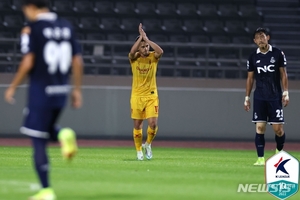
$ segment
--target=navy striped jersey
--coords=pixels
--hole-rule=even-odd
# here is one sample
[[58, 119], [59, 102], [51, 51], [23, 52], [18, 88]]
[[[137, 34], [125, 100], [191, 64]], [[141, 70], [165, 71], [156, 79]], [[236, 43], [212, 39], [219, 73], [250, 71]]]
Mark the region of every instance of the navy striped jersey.
[[286, 67], [287, 63], [286, 58], [284, 52], [277, 48], [269, 45], [269, 49], [267, 53], [263, 53], [258, 49], [251, 54], [247, 62], [247, 68], [248, 72], [254, 72], [255, 79], [256, 83], [256, 87], [254, 93], [254, 98], [257, 99], [270, 101], [274, 101], [282, 98], [281, 80], [279, 67]]
[[35, 56], [33, 67], [29, 74], [28, 105], [30, 107], [64, 107], [70, 87], [68, 85], [71, 69], [72, 57], [77, 54], [81, 53], [80, 47], [75, 38], [73, 29], [71, 25], [67, 20], [60, 18], [54, 13], [44, 13], [38, 15], [38, 20], [28, 25], [31, 30], [29, 34], [21, 34], [21, 52], [24, 54], [33, 53]]

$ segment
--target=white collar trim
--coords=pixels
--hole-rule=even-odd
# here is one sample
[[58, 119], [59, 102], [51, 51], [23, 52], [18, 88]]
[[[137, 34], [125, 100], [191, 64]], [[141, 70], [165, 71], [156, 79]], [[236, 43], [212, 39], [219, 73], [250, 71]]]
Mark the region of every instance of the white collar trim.
[[48, 12], [46, 13], [41, 13], [37, 15], [37, 20], [42, 20], [53, 21], [57, 19], [57, 15], [56, 13]]
[[267, 52], [264, 53], [260, 51], [260, 49], [258, 47], [256, 53], [259, 54], [260, 53], [265, 54], [269, 52], [270, 51], [272, 51], [272, 47], [269, 43], [269, 48]]

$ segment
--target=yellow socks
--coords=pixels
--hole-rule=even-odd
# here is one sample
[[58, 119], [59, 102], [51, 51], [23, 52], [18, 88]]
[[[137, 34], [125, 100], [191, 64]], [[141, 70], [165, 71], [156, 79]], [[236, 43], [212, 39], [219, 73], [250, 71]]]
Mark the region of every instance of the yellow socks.
[[158, 129], [158, 127], [155, 128], [155, 130], [151, 129], [148, 125], [147, 132], [147, 138], [146, 142], [149, 144], [151, 144], [153, 140], [154, 139]]
[[[142, 129], [136, 130], [138, 129], [133, 129], [133, 137], [135, 145], [137, 151], [142, 151], [142, 142], [143, 140]], [[146, 142], [147, 144], [151, 144], [156, 135], [158, 128], [157, 126], [155, 130], [151, 129], [148, 125], [147, 132], [147, 138]]]
[[142, 149], [142, 138], [143, 140], [142, 133], [142, 129], [136, 130], [137, 129], [133, 129], [133, 135], [135, 146], [137, 151], [141, 151]]

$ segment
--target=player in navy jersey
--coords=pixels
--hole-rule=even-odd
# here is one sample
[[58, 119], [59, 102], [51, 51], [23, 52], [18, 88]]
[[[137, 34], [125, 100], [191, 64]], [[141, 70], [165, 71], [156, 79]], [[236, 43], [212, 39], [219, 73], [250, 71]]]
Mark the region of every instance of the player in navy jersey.
[[253, 37], [255, 43], [258, 47], [257, 50], [251, 54], [247, 62], [248, 75], [246, 85], [246, 94], [244, 104], [244, 109], [249, 112], [250, 108], [250, 96], [255, 78], [256, 84], [253, 100], [253, 116], [252, 120], [256, 125], [256, 131], [255, 142], [258, 158], [254, 165], [265, 165], [264, 154], [265, 140], [264, 135], [266, 128], [266, 123], [271, 124], [275, 133], [276, 151], [277, 152], [282, 150], [285, 142], [285, 133], [283, 127], [284, 122], [283, 107], [287, 106], [289, 102], [288, 87], [288, 81], [286, 69], [287, 61], [284, 52], [277, 48], [270, 45], [269, 42], [270, 37], [265, 28], [259, 28], [255, 30]]
[[[43, 199], [52, 200], [56, 199], [56, 195], [51, 187], [48, 179], [49, 167], [48, 157], [46, 149], [49, 140], [58, 141], [61, 143], [62, 154], [65, 159], [71, 159], [77, 152], [76, 136], [73, 130], [69, 128], [64, 128], [60, 129], [55, 125], [66, 103], [68, 93], [71, 92], [71, 97], [73, 108], [80, 108], [82, 103], [81, 90], [82, 68], [83, 65], [80, 48], [75, 38], [73, 29], [69, 22], [59, 17], [54, 13], [49, 12], [47, 0], [23, 0], [23, 11], [30, 24], [21, 31], [21, 50], [23, 57], [18, 70], [12, 82], [5, 93], [5, 98], [7, 102], [14, 103], [13, 97], [17, 87], [27, 75], [29, 78], [28, 99], [26, 109], [24, 109], [24, 123], [20, 130], [24, 134], [30, 136], [34, 150], [33, 157], [36, 172], [43, 188], [35, 195], [29, 198], [32, 200], [39, 200]], [[73, 80], [73, 89], [69, 85], [69, 76], [72, 70]]]

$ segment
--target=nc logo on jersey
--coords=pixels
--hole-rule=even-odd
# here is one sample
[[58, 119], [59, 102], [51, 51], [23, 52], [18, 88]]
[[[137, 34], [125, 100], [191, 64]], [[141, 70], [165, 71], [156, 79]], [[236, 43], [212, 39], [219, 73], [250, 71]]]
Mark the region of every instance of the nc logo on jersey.
[[282, 200], [286, 199], [297, 193], [299, 188], [299, 161], [291, 155], [284, 151], [280, 151], [280, 152], [276, 154], [270, 158], [266, 161], [265, 169], [265, 173], [266, 179], [265, 177], [268, 192], [275, 197]]
[[267, 65], [269, 66], [265, 65], [264, 67], [257, 67], [258, 74], [262, 73], [260, 72], [266, 72], [264, 73], [269, 72], [274, 72], [275, 70], [274, 69], [275, 65]]

